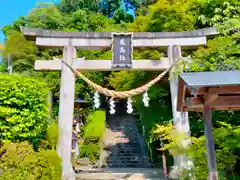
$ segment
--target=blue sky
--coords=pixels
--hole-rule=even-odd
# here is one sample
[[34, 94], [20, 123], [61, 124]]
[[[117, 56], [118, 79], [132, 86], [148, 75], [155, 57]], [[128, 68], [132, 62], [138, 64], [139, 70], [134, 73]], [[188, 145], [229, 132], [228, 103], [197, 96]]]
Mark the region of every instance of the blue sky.
[[[0, 6], [0, 29], [4, 26], [13, 23], [13, 21], [18, 19], [20, 15], [21, 16], [26, 16], [32, 8], [34, 8], [38, 2], [53, 2], [55, 3], [61, 1], [59, 0], [0, 0], [1, 1]], [[0, 42], [1, 44], [4, 40], [4, 37], [2, 32], [0, 30]]]
[[[31, 9], [35, 7], [38, 2], [56, 2], [56, 0], [0, 0], [1, 1], [0, 10], [0, 28], [1, 28], [5, 25], [10, 24], [20, 16], [24, 16], [28, 14]], [[4, 37], [2, 33], [0, 33], [0, 41], [1, 43], [4, 39]]]

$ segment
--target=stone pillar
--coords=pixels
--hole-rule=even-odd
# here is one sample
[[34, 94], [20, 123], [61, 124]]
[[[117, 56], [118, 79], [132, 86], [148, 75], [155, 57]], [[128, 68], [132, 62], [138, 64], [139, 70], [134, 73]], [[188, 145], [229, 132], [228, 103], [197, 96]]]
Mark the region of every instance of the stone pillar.
[[49, 122], [51, 122], [52, 116], [52, 93], [50, 90], [48, 93], [48, 98], [47, 102], [48, 106], [48, 116]]
[[[75, 76], [69, 68], [63, 62], [62, 66], [61, 75], [60, 99], [59, 112], [59, 116], [58, 123], [60, 132], [58, 145], [57, 147], [57, 151], [60, 156], [62, 159], [62, 176], [63, 180], [71, 180], [75, 179], [75, 174], [72, 167], [71, 157], [72, 145], [72, 135], [73, 119], [74, 107], [75, 85]], [[73, 62], [73, 58], [77, 57], [76, 56], [76, 49], [69, 42], [69, 46], [64, 47], [63, 55], [63, 59], [71, 65]]]
[[[177, 109], [177, 104], [178, 84], [178, 76], [176, 75], [176, 71], [175, 67], [171, 70], [170, 75], [170, 87], [172, 104], [172, 108], [174, 125], [177, 131], [181, 132], [185, 132], [189, 137], [190, 135], [190, 128], [189, 123], [188, 112], [178, 112]], [[168, 56], [169, 62], [170, 64], [174, 63], [177, 59], [181, 57], [181, 50], [180, 46], [179, 46], [173, 45], [175, 46], [169, 46], [168, 49]], [[173, 176], [176, 177], [177, 177], [179, 172], [187, 163], [187, 158], [182, 156], [178, 157], [174, 157], [174, 170]], [[186, 146], [190, 143], [189, 142], [183, 141], [183, 145]]]

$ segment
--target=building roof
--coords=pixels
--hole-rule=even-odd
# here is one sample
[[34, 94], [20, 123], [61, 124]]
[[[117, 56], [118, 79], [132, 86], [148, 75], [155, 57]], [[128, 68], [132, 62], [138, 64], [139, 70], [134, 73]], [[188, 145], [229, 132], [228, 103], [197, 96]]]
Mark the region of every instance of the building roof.
[[180, 74], [178, 93], [177, 102], [177, 111], [203, 111], [203, 107], [209, 106], [213, 110], [240, 110], [240, 71], [214, 71], [210, 72], [202, 72], [184, 73]]
[[186, 85], [192, 87], [196, 88], [201, 87], [219, 86], [236, 85], [240, 85], [240, 71], [213, 71], [209, 72], [198, 72], [184, 73], [180, 74], [180, 78], [184, 81]]
[[92, 105], [91, 102], [83, 100], [84, 99], [79, 98], [75, 100], [74, 103], [75, 107], [77, 107], [77, 105], [80, 105], [80, 108], [86, 108], [91, 106]]

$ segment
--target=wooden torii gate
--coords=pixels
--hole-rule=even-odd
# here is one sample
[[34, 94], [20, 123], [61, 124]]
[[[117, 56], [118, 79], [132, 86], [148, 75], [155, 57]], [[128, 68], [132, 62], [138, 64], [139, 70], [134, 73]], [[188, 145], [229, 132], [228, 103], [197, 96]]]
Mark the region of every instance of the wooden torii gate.
[[[63, 47], [63, 59], [74, 68], [80, 71], [108, 71], [119, 70], [118, 68], [114, 68], [111, 61], [107, 60], [84, 60], [83, 58], [77, 59], [76, 56], [76, 48], [85, 49], [95, 49], [111, 47], [112, 43], [112, 33], [86, 32], [61, 32], [32, 28], [20, 27], [26, 39], [36, 41], [37, 46], [52, 47]], [[181, 32], [164, 32], [150, 33], [146, 32], [136, 33], [132, 33], [132, 47], [161, 47], [164, 49], [168, 48], [168, 58], [164, 58], [160, 60], [132, 60], [131, 68], [127, 68], [131, 70], [162, 71], [170, 67], [170, 66], [181, 54], [181, 48], [196, 48], [200, 45], [206, 44], [207, 40], [206, 36], [218, 34], [217, 33], [215, 28], [207, 28], [198, 30]], [[44, 71], [61, 71], [61, 83], [60, 98], [59, 117], [58, 124], [59, 122], [60, 136], [57, 150], [62, 160], [62, 175], [64, 179], [73, 179], [74, 175], [71, 163], [71, 151], [72, 125], [74, 105], [75, 81], [75, 77], [71, 70], [67, 66], [58, 59], [53, 60], [37, 60], [35, 63], [35, 70]], [[173, 117], [176, 128], [190, 134], [188, 119], [187, 113], [176, 112], [178, 79], [177, 77], [170, 80], [173, 112]]]

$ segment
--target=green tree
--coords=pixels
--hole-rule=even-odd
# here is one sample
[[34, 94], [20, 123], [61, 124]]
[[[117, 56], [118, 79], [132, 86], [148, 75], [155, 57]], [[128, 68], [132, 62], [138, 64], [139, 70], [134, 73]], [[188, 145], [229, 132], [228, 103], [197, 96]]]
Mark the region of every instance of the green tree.
[[141, 15], [137, 16], [133, 23], [129, 25], [129, 30], [135, 32], [143, 31], [144, 32], [152, 32], [173, 31], [177, 31], [192, 30], [196, 28], [194, 26], [198, 18], [195, 15], [193, 8], [193, 4], [191, 0], [186, 1], [178, 0], [161, 0], [163, 1], [158, 1], [154, 4], [149, 6], [148, 13], [146, 14]]
[[61, 12], [68, 13], [74, 12], [78, 10], [84, 9], [95, 12], [99, 12], [99, 9], [101, 0], [95, 0], [91, 1], [87, 0], [61, 0], [59, 4], [58, 3], [58, 7]]
[[8, 37], [8, 38], [5, 42], [4, 57], [7, 57], [10, 53], [12, 60], [13, 64], [13, 68], [14, 72], [19, 72], [30, 70], [32, 70], [34, 65], [34, 62], [36, 58], [36, 45], [32, 42], [27, 41], [23, 36], [22, 34], [16, 31], [12, 31], [12, 32]]

